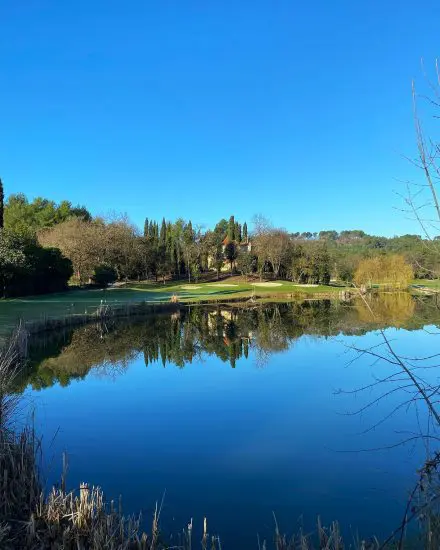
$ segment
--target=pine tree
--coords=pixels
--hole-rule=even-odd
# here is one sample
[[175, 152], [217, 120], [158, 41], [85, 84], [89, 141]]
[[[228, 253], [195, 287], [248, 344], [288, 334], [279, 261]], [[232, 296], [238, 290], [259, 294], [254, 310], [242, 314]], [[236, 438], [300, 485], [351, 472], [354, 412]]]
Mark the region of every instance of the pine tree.
[[149, 235], [149, 222], [148, 218], [145, 218], [144, 227], [144, 237], [146, 237], [146, 239]]
[[3, 229], [4, 225], [4, 192], [2, 180], [0, 178], [0, 229]]

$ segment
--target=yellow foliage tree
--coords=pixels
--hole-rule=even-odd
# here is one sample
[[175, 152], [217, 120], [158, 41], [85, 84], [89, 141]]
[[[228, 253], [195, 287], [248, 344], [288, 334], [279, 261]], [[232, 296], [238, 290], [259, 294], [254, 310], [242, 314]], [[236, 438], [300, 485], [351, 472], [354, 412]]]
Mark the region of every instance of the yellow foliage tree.
[[406, 289], [414, 277], [413, 269], [406, 261], [404, 257], [397, 254], [390, 255], [378, 256], [369, 259], [361, 260], [355, 273], [354, 280], [359, 287], [363, 285], [370, 287], [374, 284], [378, 284], [387, 288], [400, 289]]

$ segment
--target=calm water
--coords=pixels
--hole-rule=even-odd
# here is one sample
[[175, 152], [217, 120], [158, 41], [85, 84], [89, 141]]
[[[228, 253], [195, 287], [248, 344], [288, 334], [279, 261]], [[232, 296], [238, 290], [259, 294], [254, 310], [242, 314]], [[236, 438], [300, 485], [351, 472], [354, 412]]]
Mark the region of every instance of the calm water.
[[[142, 512], [149, 521], [155, 502], [165, 495], [161, 526], [165, 532], [179, 532], [192, 518], [199, 529], [207, 515], [209, 533], [220, 533], [224, 548], [256, 548], [257, 535], [272, 538], [274, 510], [282, 531], [294, 533], [301, 524], [311, 529], [318, 515], [327, 523], [338, 518], [346, 533], [358, 532], [363, 536], [388, 534], [400, 520], [404, 505], [427, 451], [419, 443], [383, 449], [406, 438], [405, 434], [419, 431], [426, 414], [425, 408], [402, 407], [384, 422], [380, 422], [405, 399], [400, 390], [359, 414], [353, 414], [384, 392], [384, 386], [355, 394], [337, 392], [363, 387], [392, 372], [391, 366], [363, 356], [350, 363], [357, 355], [346, 346], [365, 348], [381, 343], [380, 327], [385, 329], [399, 353], [428, 355], [436, 346], [436, 338], [421, 328], [440, 324], [440, 315], [429, 301], [417, 303], [408, 295], [386, 296], [372, 303], [377, 316], [373, 322], [364, 304], [341, 304], [327, 301], [257, 307], [251, 310], [198, 308], [107, 326], [89, 326], [47, 337], [33, 344], [29, 377], [21, 381], [21, 390], [25, 390], [27, 411], [35, 410], [37, 428], [43, 436], [45, 475], [51, 484], [60, 477], [62, 451], [67, 451], [69, 459], [68, 483], [73, 488], [83, 480], [103, 487], [108, 497], [117, 498], [122, 493], [125, 512]], [[433, 368], [428, 376], [438, 377]]]

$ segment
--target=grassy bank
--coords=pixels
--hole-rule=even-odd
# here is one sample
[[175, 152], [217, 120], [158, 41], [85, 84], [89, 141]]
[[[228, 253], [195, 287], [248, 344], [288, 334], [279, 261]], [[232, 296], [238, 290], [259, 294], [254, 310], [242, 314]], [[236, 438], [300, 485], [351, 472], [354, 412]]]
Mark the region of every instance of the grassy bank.
[[[91, 315], [102, 305], [108, 305], [114, 308], [120, 308], [126, 305], [144, 302], [150, 305], [167, 304], [175, 297], [179, 303], [190, 304], [226, 303], [267, 302], [285, 302], [293, 300], [322, 299], [340, 300], [357, 293], [352, 287], [333, 285], [300, 285], [287, 281], [246, 281], [239, 277], [230, 277], [219, 281], [199, 282], [190, 284], [185, 281], [160, 283], [145, 282], [137, 283], [132, 281], [108, 290], [90, 289], [72, 289], [66, 292], [39, 296], [4, 300], [0, 300], [0, 335], [8, 333], [20, 320], [31, 321], [42, 321], [63, 318], [67, 316]], [[415, 280], [410, 288], [416, 293], [425, 293], [440, 291], [440, 281]]]
[[317, 286], [295, 285], [286, 281], [248, 282], [236, 277], [217, 282], [206, 282], [190, 284], [182, 281], [162, 283], [128, 283], [108, 290], [86, 289], [74, 289], [61, 293], [31, 297], [4, 300], [0, 300], [0, 332], [4, 333], [11, 330], [19, 320], [32, 321], [60, 318], [69, 315], [86, 315], [92, 313], [102, 304], [119, 307], [125, 304], [144, 302], [151, 304], [160, 304], [169, 303], [174, 295], [180, 303], [195, 303], [245, 301], [250, 299], [264, 301], [270, 299], [281, 301], [310, 298], [329, 298], [338, 299], [345, 287], [331, 286]]

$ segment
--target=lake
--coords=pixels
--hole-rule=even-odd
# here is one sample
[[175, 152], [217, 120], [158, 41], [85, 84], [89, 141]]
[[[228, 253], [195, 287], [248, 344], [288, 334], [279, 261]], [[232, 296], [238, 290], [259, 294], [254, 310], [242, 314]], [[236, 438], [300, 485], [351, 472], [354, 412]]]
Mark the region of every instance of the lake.
[[[210, 534], [219, 534], [224, 548], [257, 548], [257, 536], [272, 540], [275, 514], [281, 531], [293, 534], [302, 526], [311, 531], [319, 515], [325, 524], [337, 519], [348, 536], [358, 532], [362, 537], [386, 536], [400, 523], [405, 505], [427, 452], [422, 440], [413, 438], [406, 445], [396, 445], [410, 434], [420, 433], [420, 425], [427, 421], [427, 410], [421, 402], [405, 407], [406, 392], [392, 379], [363, 391], [352, 392], [390, 376], [396, 367], [350, 348], [374, 349], [383, 342], [382, 329], [400, 355], [411, 356], [435, 354], [437, 339], [431, 333], [440, 322], [440, 312], [432, 300], [403, 293], [369, 298], [374, 318], [364, 302], [307, 301], [302, 303], [268, 304], [253, 307], [203, 306], [182, 307], [180, 311], [66, 330], [35, 339], [30, 345], [29, 370], [16, 388], [24, 394], [22, 416], [35, 414], [35, 425], [43, 440], [43, 472], [48, 484], [60, 480], [62, 452], [68, 455], [68, 487], [77, 487], [82, 480], [103, 487], [107, 497], [117, 499], [121, 493], [126, 513], [142, 512], [148, 528], [156, 500], [163, 503], [161, 523], [164, 534], [180, 532], [193, 517], [196, 534], [200, 532], [206, 515]], [[437, 380], [437, 369], [430, 369], [427, 376]], [[393, 390], [385, 399], [378, 397]]]

